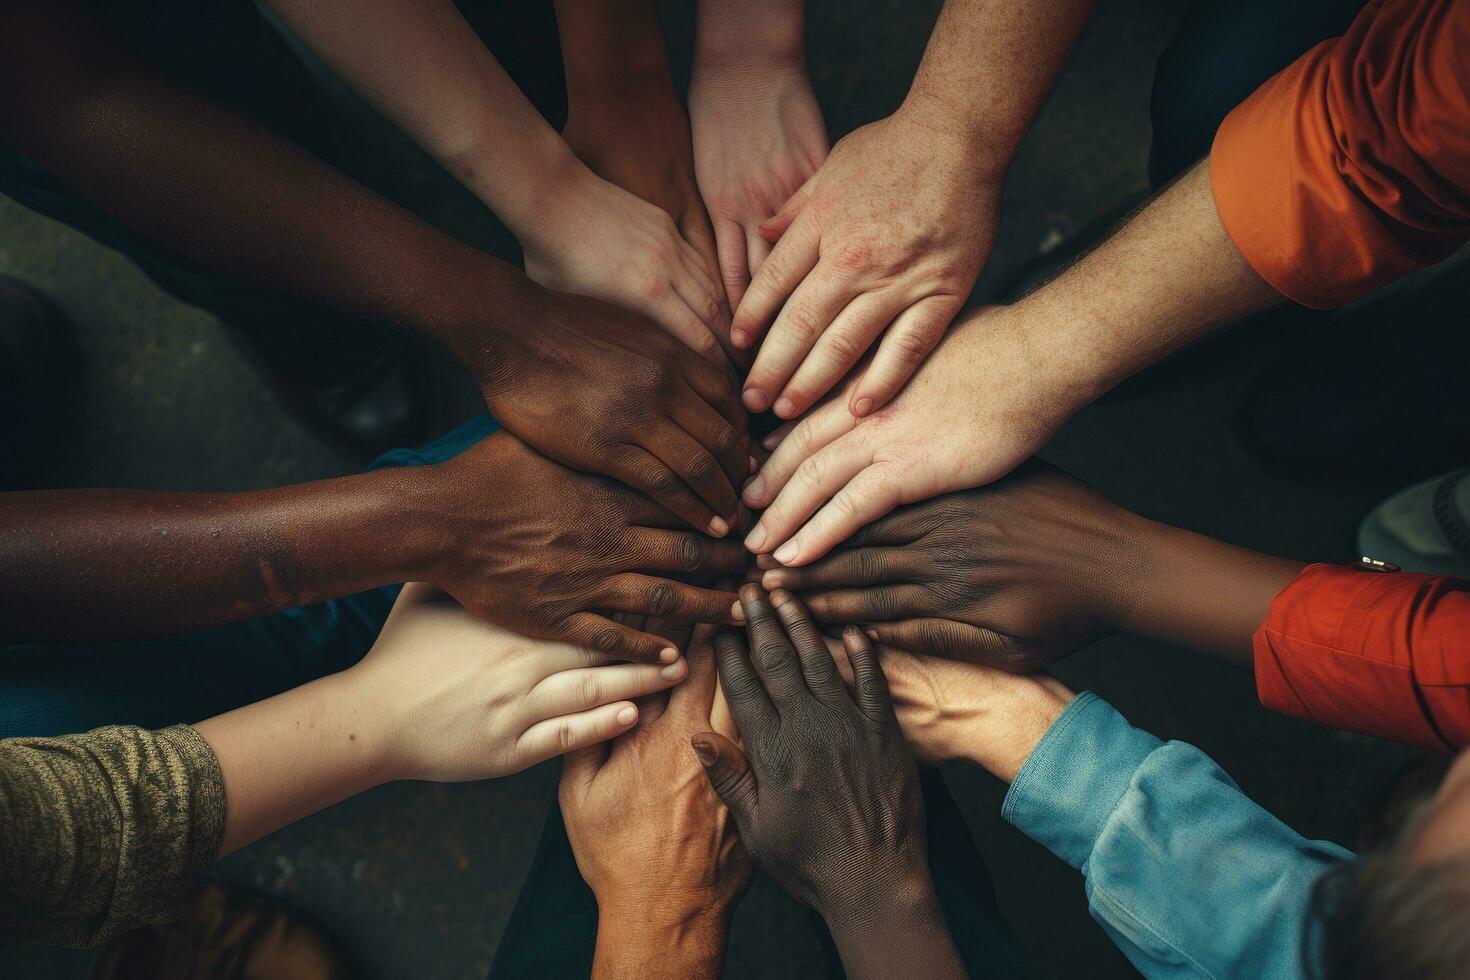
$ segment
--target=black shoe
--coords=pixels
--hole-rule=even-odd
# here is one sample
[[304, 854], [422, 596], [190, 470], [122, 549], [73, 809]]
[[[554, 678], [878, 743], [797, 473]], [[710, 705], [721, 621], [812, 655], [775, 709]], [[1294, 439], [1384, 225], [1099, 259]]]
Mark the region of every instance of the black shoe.
[[20, 280], [0, 275], [0, 485], [7, 485], [11, 476], [40, 449], [47, 436], [53, 432], [63, 412], [55, 380], [64, 362], [70, 334], [64, 320], [45, 297]]
[[416, 340], [388, 329], [357, 324], [348, 329], [302, 327], [287, 334], [277, 329], [240, 328], [235, 331], [250, 357], [287, 409], [323, 441], [365, 462], [392, 448], [418, 445], [426, 439], [435, 420], [437, 405], [433, 374], [426, 351]]
[[1407, 482], [1463, 466], [1470, 455], [1470, 340], [1463, 326], [1462, 286], [1451, 284], [1413, 295], [1386, 298], [1332, 319], [1313, 344], [1260, 376], [1247, 391], [1237, 424], [1244, 442], [1262, 461], [1281, 471], [1323, 480], [1370, 473], [1373, 479], [1392, 478]]

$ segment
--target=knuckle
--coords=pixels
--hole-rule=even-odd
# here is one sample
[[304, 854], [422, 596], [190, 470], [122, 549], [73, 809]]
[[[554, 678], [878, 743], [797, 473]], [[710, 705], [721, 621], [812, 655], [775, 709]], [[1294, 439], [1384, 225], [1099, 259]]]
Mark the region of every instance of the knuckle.
[[601, 684], [595, 674], [587, 674], [578, 681], [577, 700], [583, 709], [598, 705], [601, 695]]
[[647, 271], [640, 275], [635, 281], [634, 287], [637, 295], [646, 300], [659, 300], [665, 297], [669, 290], [669, 286], [661, 270], [656, 268]]
[[685, 465], [685, 471], [691, 480], [700, 485], [717, 484], [723, 473], [715, 459], [707, 453], [700, 452], [692, 456]]
[[775, 640], [768, 640], [757, 645], [756, 652], [757, 660], [763, 671], [778, 670], [785, 666], [789, 660], [791, 651], [788, 645], [783, 642]]
[[870, 243], [862, 239], [845, 241], [837, 250], [833, 256], [832, 262], [839, 268], [848, 273], [866, 270], [870, 265], [873, 258], [873, 250]]
[[822, 327], [817, 316], [804, 306], [793, 306], [786, 314], [786, 322], [788, 330], [799, 340], [803, 342], [809, 341], [821, 331]]
[[677, 606], [677, 600], [672, 583], [660, 581], [654, 584], [650, 589], [647, 602], [649, 613], [655, 616], [665, 616], [671, 614]]
[[564, 720], [557, 723], [555, 731], [555, 741], [559, 750], [564, 753], [575, 747], [576, 741], [576, 733], [571, 723]]
[[850, 363], [855, 361], [864, 353], [865, 347], [849, 334], [839, 330], [830, 332], [825, 338], [825, 343], [834, 358], [843, 363]]
[[900, 362], [906, 364], [916, 364], [925, 358], [933, 346], [934, 339], [927, 334], [909, 331], [896, 334], [892, 339], [892, 347], [895, 355]]
[[728, 456], [740, 450], [740, 441], [734, 431], [728, 427], [722, 427], [713, 439], [715, 452], [722, 457]]
[[879, 556], [868, 550], [859, 550], [854, 555], [855, 576], [858, 581], [864, 583], [876, 581], [884, 575], [884, 563]]
[[684, 570], [693, 572], [701, 569], [707, 564], [706, 549], [703, 541], [699, 536], [692, 534], [682, 534], [676, 543], [677, 559]]
[[610, 625], [599, 628], [593, 635], [591, 639], [592, 648], [603, 654], [615, 654], [621, 652], [624, 642], [621, 632], [615, 627]]

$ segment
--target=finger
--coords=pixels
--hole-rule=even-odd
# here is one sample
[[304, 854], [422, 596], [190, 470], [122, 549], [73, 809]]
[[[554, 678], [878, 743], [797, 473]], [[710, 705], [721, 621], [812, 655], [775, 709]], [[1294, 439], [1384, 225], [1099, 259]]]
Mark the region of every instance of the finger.
[[793, 706], [810, 697], [801, 673], [795, 650], [775, 612], [770, 596], [757, 585], [741, 586], [739, 595], [750, 643], [751, 658], [773, 703], [779, 712], [784, 706]]
[[715, 638], [716, 660], [719, 682], [738, 730], [747, 744], [774, 731], [779, 717], [759, 675], [750, 660], [741, 631], [723, 629]]
[[727, 519], [719, 516], [705, 503], [700, 500], [668, 465], [640, 446], [626, 446], [622, 452], [616, 454], [609, 459], [608, 474], [626, 485], [647, 495], [678, 517], [681, 523], [716, 534], [727, 533], [730, 525]]
[[717, 682], [713, 645], [713, 638], [717, 628], [707, 623], [697, 626], [687, 648], [685, 659], [688, 666], [688, 676], [670, 693], [668, 710], [681, 718], [691, 720], [699, 719], [705, 723], [709, 723]]
[[788, 540], [817, 509], [845, 488], [849, 482], [861, 474], [871, 461], [871, 454], [860, 434], [853, 433], [830, 444], [802, 462], [774, 500], [767, 506], [758, 523], [746, 539], [746, 547], [757, 553], [772, 552], [777, 560], [786, 565], [801, 564], [817, 559], [842, 539], [828, 540], [825, 548], [814, 550], [823, 539], [808, 535], [804, 542], [811, 551], [799, 550]]
[[772, 247], [770, 243], [758, 233], [758, 225], [744, 231], [749, 276], [753, 277], [769, 255]]
[[802, 675], [810, 692], [820, 700], [830, 704], [849, 702], [847, 694], [823, 639], [802, 603], [790, 591], [778, 590], [770, 594], [771, 602], [782, 625], [796, 650]]
[[749, 280], [749, 266], [747, 262], [746, 241], [744, 230], [738, 222], [718, 219], [713, 226], [720, 274], [731, 311], [739, 306]]
[[963, 304], [963, 297], [929, 297], [908, 308], [894, 320], [880, 344], [877, 353], [853, 391], [849, 403], [849, 409], [855, 417], [861, 418], [883, 407], [903, 386], [923, 361], [937, 345]]
[[748, 557], [739, 541], [715, 539], [687, 531], [674, 531], [646, 528], [632, 528], [625, 534], [625, 560], [630, 568], [652, 572], [735, 574], [743, 572]]
[[774, 451], [796, 426], [798, 421], [788, 420], [780, 425], [761, 440], [761, 446], [768, 452]]
[[679, 250], [681, 265], [685, 276], [676, 276], [675, 289], [699, 319], [712, 329], [719, 325], [724, 307], [723, 295], [702, 254], [693, 245], [681, 239]]
[[739, 505], [739, 498], [721, 463], [693, 437], [672, 422], [657, 426], [656, 431], [645, 437], [644, 447], [677, 474], [698, 497], [728, 523], [736, 518]]
[[684, 379], [690, 391], [680, 392], [680, 397], [696, 397], [701, 399], [727, 420], [737, 433], [743, 435], [748, 429], [749, 415], [736, 391], [735, 379], [728, 367], [716, 366], [704, 358], [690, 357], [682, 365]]
[[736, 820], [737, 826], [747, 826], [758, 797], [758, 789], [756, 779], [746, 756], [733, 742], [718, 733], [705, 732], [691, 736], [691, 746], [709, 779], [711, 786]]
[[864, 631], [878, 643], [916, 654], [991, 666], [1014, 672], [1024, 672], [1044, 665], [1030, 661], [1016, 639], [970, 624], [939, 618], [914, 618], [863, 624]]
[[564, 758], [560, 780], [562, 791], [569, 785], [581, 787], [588, 784], [606, 762], [610, 754], [610, 743], [605, 739], [591, 745], [568, 752]]
[[811, 198], [815, 186], [814, 173], [793, 193], [788, 197], [776, 214], [762, 221], [758, 227], [759, 234], [766, 240], [775, 243], [789, 229]]
[[[903, 502], [898, 475], [884, 464], [873, 464], [857, 473], [798, 531], [773, 553], [776, 560], [787, 566], [806, 564], [821, 557], [853, 535], [866, 524], [883, 516]], [[766, 517], [781, 503], [780, 498], [767, 510]]]
[[527, 708], [538, 721], [590, 710], [607, 704], [640, 698], [672, 687], [687, 675], [688, 667], [682, 658], [669, 664], [616, 664], [559, 671], [548, 676], [533, 687], [527, 696]]
[[560, 638], [587, 648], [611, 659], [653, 663], [673, 663], [679, 656], [677, 649], [670, 644], [668, 640], [653, 634], [615, 623], [600, 615], [589, 612], [581, 612], [570, 617], [564, 622], [565, 634]]
[[702, 401], [686, 400], [675, 407], [672, 420], [700, 444], [710, 450], [734, 486], [739, 486], [748, 474], [749, 455], [746, 450], [747, 443], [729, 424], [727, 420]]
[[[797, 392], [799, 403], [785, 392], [792, 386], [788, 383], [819, 339], [843, 310], [860, 295], [860, 289], [849, 276], [839, 273], [834, 263], [821, 262], [799, 285], [784, 305], [761, 346], [744, 384], [743, 398], [747, 407], [756, 410], [752, 403], [752, 392], [758, 393], [758, 399], [767, 402], [779, 392], [772, 409], [778, 417], [791, 419], [813, 401], [815, 396], [806, 392]], [[862, 352], [851, 352], [854, 363]]]
[[743, 488], [742, 498], [748, 506], [759, 509], [766, 506], [779, 495], [798, 468], [824, 448], [852, 430], [855, 424], [853, 416], [840, 404], [829, 403], [820, 407], [798, 422], [795, 427], [776, 447], [753, 480]]
[[871, 642], [857, 626], [848, 626], [843, 633], [843, 645], [853, 672], [856, 700], [859, 710], [874, 723], [883, 723], [894, 717], [886, 680]]
[[915, 571], [916, 560], [909, 549], [889, 547], [857, 548], [845, 547], [808, 566], [789, 568], [778, 565], [762, 573], [761, 583], [766, 589], [786, 588], [806, 593], [814, 590], [871, 586], [904, 581]]
[[822, 333], [779, 396], [793, 404], [795, 415], [803, 412], [845, 378], [902, 308], [890, 293], [858, 295], [837, 315]]
[[605, 705], [586, 711], [542, 720], [529, 727], [517, 740], [518, 757], [524, 760], [527, 767], [558, 755], [609, 740], [631, 729], [637, 721], [638, 709], [632, 702], [624, 701]]
[[594, 600], [598, 608], [613, 611], [638, 613], [681, 622], [726, 622], [733, 593], [701, 588], [686, 584], [634, 573], [625, 573], [611, 577], [595, 595]]
[[838, 589], [810, 594], [806, 599], [812, 615], [824, 623], [841, 624], [882, 622], [922, 615], [934, 611], [935, 601], [929, 589], [922, 585], [910, 583], [880, 585], [858, 589]]
[[[732, 341], [739, 347], [754, 347], [788, 299], [818, 262], [820, 242], [814, 224], [802, 221], [792, 228], [764, 259], [751, 281], [732, 322]], [[748, 390], [743, 396], [746, 406], [752, 411], [765, 411], [769, 402], [754, 403]]]
[[669, 294], [660, 299], [650, 310], [653, 317], [675, 337], [701, 357], [717, 365], [728, 363], [723, 350], [710, 324], [699, 315], [701, 304], [694, 289], [686, 284], [677, 295]]

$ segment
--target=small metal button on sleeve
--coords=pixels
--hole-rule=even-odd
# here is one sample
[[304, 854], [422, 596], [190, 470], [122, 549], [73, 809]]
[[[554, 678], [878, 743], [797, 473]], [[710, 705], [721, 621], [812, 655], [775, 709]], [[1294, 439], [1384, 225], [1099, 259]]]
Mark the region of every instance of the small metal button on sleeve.
[[1402, 569], [1395, 564], [1363, 555], [1351, 566], [1364, 571], [1379, 572], [1398, 572]]

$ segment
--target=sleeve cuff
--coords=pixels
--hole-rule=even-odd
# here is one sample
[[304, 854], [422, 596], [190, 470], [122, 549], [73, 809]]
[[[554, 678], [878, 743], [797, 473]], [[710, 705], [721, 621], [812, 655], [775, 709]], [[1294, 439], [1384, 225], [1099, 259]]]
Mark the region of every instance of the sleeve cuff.
[[1047, 731], [1014, 780], [1002, 805], [1002, 818], [1079, 870], [1087, 861], [1104, 826], [1128, 790], [1135, 772], [1162, 741], [1132, 726], [1112, 706], [1091, 692], [1080, 693]]

